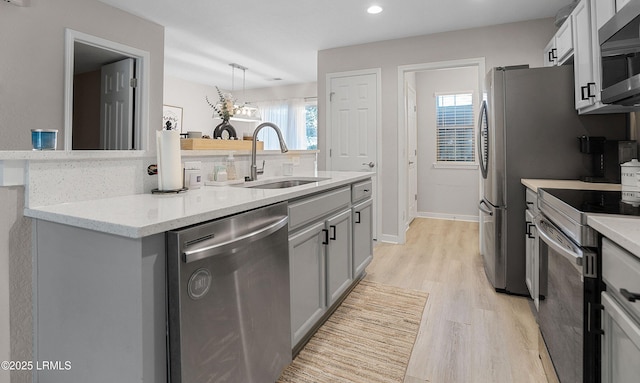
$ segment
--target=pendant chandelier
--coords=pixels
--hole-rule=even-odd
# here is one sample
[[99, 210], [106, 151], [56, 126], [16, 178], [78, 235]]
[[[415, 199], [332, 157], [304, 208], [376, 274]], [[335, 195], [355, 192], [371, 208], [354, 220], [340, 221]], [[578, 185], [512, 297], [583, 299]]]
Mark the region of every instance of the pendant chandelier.
[[242, 70], [243, 75], [242, 96], [242, 103], [235, 104], [233, 108], [235, 112], [231, 118], [233, 121], [256, 122], [262, 121], [261, 115], [260, 111], [258, 107], [246, 101], [245, 96], [245, 90], [246, 72], [247, 68], [236, 63], [229, 64], [232, 68], [232, 95], [234, 91], [235, 75], [235, 69]]

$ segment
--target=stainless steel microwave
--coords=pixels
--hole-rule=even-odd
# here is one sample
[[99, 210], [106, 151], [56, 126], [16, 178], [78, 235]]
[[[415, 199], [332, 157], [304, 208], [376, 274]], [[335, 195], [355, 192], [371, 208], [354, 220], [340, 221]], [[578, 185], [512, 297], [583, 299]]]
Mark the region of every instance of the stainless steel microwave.
[[627, 106], [640, 106], [640, 0], [632, 0], [619, 11], [606, 23], [599, 29], [598, 34], [601, 54], [602, 84], [601, 101], [606, 104], [615, 104]]

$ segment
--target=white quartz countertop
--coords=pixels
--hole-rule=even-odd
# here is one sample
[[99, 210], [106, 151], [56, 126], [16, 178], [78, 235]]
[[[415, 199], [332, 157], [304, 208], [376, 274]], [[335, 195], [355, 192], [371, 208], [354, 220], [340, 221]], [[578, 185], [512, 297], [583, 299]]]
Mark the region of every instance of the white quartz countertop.
[[594, 214], [588, 214], [587, 219], [588, 225], [617, 244], [640, 258], [640, 217], [634, 217]]
[[[29, 217], [132, 238], [139, 238], [211, 220], [279, 202], [293, 199], [367, 179], [374, 173], [364, 172], [320, 172], [309, 175], [289, 177], [290, 178], [320, 177], [329, 179], [298, 186], [281, 189], [264, 189], [229, 186], [220, 187], [208, 186], [178, 194], [161, 195], [157, 194], [139, 194], [31, 208], [25, 208], [24, 215]], [[265, 182], [267, 177], [259, 179]]]
[[575, 180], [563, 180], [541, 179], [521, 179], [522, 184], [536, 193], [538, 188], [570, 189], [583, 190], [602, 190], [621, 191], [621, 184], [601, 183], [592, 183]]

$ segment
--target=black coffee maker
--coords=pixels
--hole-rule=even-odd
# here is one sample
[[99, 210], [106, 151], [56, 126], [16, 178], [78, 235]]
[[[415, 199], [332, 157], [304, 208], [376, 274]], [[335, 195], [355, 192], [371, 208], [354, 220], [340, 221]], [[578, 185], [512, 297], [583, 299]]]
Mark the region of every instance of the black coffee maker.
[[608, 140], [604, 137], [598, 136], [584, 136], [578, 137], [580, 144], [580, 152], [592, 156], [592, 175], [581, 175], [581, 180], [587, 182], [612, 183], [621, 183], [621, 171], [620, 164], [627, 162], [634, 158], [637, 158], [637, 141], [628, 141]]

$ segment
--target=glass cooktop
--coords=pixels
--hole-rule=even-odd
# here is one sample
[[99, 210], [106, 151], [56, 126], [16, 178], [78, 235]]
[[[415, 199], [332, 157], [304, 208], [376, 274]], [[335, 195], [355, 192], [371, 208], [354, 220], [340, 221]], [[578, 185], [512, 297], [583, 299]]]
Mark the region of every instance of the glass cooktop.
[[553, 196], [577, 210], [584, 213], [595, 213], [625, 215], [640, 216], [640, 201], [632, 201], [635, 192], [631, 193], [626, 193], [619, 191], [603, 191], [583, 190], [561, 189], [550, 189], [544, 188], [544, 191]]

